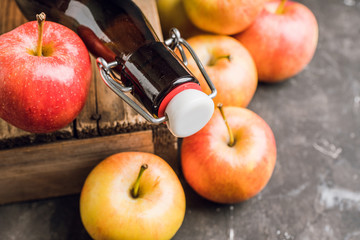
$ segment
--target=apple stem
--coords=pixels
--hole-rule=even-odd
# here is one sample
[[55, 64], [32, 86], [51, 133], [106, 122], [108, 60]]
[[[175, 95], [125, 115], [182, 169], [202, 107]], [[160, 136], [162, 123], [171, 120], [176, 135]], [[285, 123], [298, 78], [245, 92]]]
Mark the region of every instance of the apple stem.
[[281, 3], [280, 1], [279, 5], [276, 10], [276, 14], [283, 14], [284, 12], [284, 10], [285, 4], [287, 0], [281, 0]]
[[226, 126], [228, 130], [229, 136], [229, 141], [228, 145], [229, 147], [233, 147], [235, 144], [235, 139], [232, 131], [229, 125], [223, 110], [223, 106], [220, 102], [217, 106], [220, 111], [221, 114]]
[[133, 184], [133, 188], [131, 190], [131, 194], [133, 198], [137, 198], [139, 194], [139, 191], [140, 179], [143, 173], [148, 167], [148, 165], [146, 164], [142, 164], [139, 173], [134, 185]]
[[217, 57], [215, 59], [215, 57], [211, 59], [210, 60], [208, 64], [208, 66], [212, 66], [215, 65], [216, 62], [220, 59], [224, 59], [224, 58], [229, 60], [230, 62], [231, 60], [231, 55], [224, 55]]
[[42, 13], [36, 15], [36, 17], [38, 25], [38, 38], [37, 43], [36, 56], [42, 56], [42, 52], [43, 38], [43, 28], [46, 17], [46, 14], [44, 12], [40, 12]]

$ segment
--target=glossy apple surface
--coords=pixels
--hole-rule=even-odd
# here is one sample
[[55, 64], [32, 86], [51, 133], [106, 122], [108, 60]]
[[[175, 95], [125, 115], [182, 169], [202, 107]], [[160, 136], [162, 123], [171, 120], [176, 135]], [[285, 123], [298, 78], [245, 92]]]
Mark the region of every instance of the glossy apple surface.
[[309, 8], [298, 2], [287, 1], [281, 13], [275, 13], [281, 1], [271, 1], [266, 3], [264, 9], [252, 25], [243, 32], [235, 36], [249, 51], [253, 57], [257, 68], [260, 81], [267, 82], [278, 82], [283, 81], [301, 72], [304, 68], [312, 59], [316, 49], [318, 40], [318, 26], [316, 18]]
[[213, 0], [209, 1], [199, 0], [184, 0], [184, 6], [187, 14], [193, 24], [202, 30], [218, 34], [224, 34], [226, 35], [239, 33], [249, 26], [259, 14], [263, 7], [266, 0]]
[[46, 21], [44, 25], [42, 56], [36, 56], [35, 52], [38, 37], [37, 22], [33, 21], [24, 24], [13, 30], [0, 36], [0, 117], [9, 123], [23, 130], [36, 133], [52, 132], [68, 125], [79, 114], [87, 99], [92, 73], [89, 53], [81, 39], [71, 30], [57, 23]]
[[[231, 106], [246, 107], [250, 102], [257, 88], [258, 83], [256, 66], [251, 56], [245, 47], [235, 39], [229, 36], [211, 35], [198, 35], [187, 40], [198, 56], [209, 76], [211, 80], [214, 84], [217, 90], [217, 96], [213, 99], [215, 104], [221, 103], [227, 106]], [[188, 66], [189, 69], [200, 82], [201, 87], [204, 92], [208, 94], [211, 92], [206, 82], [194, 60], [193, 60], [188, 53], [187, 56], [189, 61]]]
[[[137, 152], [126, 152], [113, 155], [104, 160], [95, 167], [88, 176], [85, 182], [81, 193], [80, 204], [81, 219], [88, 233], [95, 239], [120, 239], [124, 240], [143, 239], [169, 239], [175, 234], [182, 224], [185, 212], [185, 195], [181, 184], [177, 176], [170, 166], [162, 159], [154, 154]], [[139, 196], [135, 198], [131, 195], [131, 190], [137, 178], [140, 169], [143, 164], [147, 164], [148, 168], [143, 173], [139, 183]]]
[[181, 164], [184, 176], [186, 180], [189, 184], [198, 194], [207, 199], [219, 203], [235, 203], [247, 200], [260, 192], [267, 184], [273, 172], [276, 161], [276, 145], [274, 136], [272, 131], [268, 124], [257, 114], [245, 108], [231, 107], [224, 107], [224, 113], [234, 136], [235, 142], [233, 146], [229, 147], [229, 133], [223, 119], [218, 110], [214, 113], [213, 117], [207, 125], [197, 133], [189, 137], [183, 139], [181, 150]]

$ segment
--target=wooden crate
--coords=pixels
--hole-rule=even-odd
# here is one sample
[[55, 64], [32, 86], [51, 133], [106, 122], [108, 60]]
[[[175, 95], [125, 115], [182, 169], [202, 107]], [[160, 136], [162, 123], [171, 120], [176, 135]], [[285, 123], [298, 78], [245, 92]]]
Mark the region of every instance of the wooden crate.
[[[84, 180], [88, 173], [99, 161], [112, 154], [123, 151], [137, 151], [152, 152], [166, 159], [171, 165], [176, 166], [177, 148], [177, 139], [170, 134], [164, 124], [156, 126], [148, 123], [130, 107], [126, 104], [105, 85], [101, 79], [95, 63], [95, 59], [91, 56], [93, 67], [93, 77], [87, 102], [79, 116], [70, 124], [62, 129], [50, 134], [32, 134], [21, 130], [8, 124], [0, 118], [0, 204], [76, 193], [80, 191]], [[18, 8], [14, 0], [0, 0], [0, 34], [11, 30], [27, 21]], [[150, 21], [158, 35], [162, 37], [155, 0], [136, 0], [136, 2]]]

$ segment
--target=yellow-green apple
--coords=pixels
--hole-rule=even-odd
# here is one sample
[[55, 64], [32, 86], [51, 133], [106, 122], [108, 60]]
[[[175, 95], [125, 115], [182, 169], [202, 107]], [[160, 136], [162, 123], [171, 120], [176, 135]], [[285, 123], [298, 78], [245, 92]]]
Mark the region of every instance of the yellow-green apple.
[[38, 14], [38, 21], [28, 22], [0, 36], [0, 117], [11, 124], [26, 131], [38, 133], [52, 132], [68, 125], [80, 112], [86, 101], [92, 74], [90, 57], [86, 47], [78, 35], [67, 27], [50, 21], [44, 22], [45, 14]]
[[[220, 103], [220, 102], [227, 106], [233, 105], [231, 106], [245, 107], [249, 104], [256, 90], [258, 82], [256, 66], [251, 56], [245, 47], [235, 39], [229, 36], [221, 35], [198, 35], [188, 39], [188, 42], [195, 51], [216, 88], [218, 93], [216, 97], [213, 99], [215, 104]], [[203, 91], [208, 94], [211, 92], [194, 60], [191, 58], [189, 53], [187, 51], [188, 65], [189, 69], [199, 81]]]
[[283, 81], [301, 72], [304, 68], [311, 60], [316, 50], [318, 39], [318, 26], [316, 18], [310, 9], [298, 2], [286, 1], [271, 1], [266, 3], [262, 12], [252, 25], [243, 32], [234, 36], [249, 50], [253, 57], [257, 67], [259, 77], [259, 81], [268, 82], [278, 82]]
[[205, 31], [211, 32], [213, 33], [226, 35], [239, 33], [248, 27], [256, 18], [262, 9], [266, 0], [213, 0], [209, 1], [199, 0], [183, 0], [186, 13], [195, 26]]
[[162, 32], [165, 38], [167, 38], [170, 30], [175, 27], [180, 31], [182, 37], [187, 38], [204, 32], [199, 29], [191, 22], [186, 13], [183, 4], [183, 0], [157, 0], [157, 5], [160, 21]]
[[195, 134], [189, 137], [183, 139], [181, 150], [181, 164], [183, 173], [186, 180], [189, 184], [198, 194], [207, 199], [219, 203], [235, 203], [247, 200], [260, 192], [267, 184], [272, 175], [276, 160], [276, 145], [274, 136], [272, 131], [268, 124], [258, 115], [249, 109], [236, 107], [225, 107], [220, 111], [216, 111], [210, 121], [205, 127]]
[[161, 158], [151, 153], [135, 152], [125, 152], [112, 155], [101, 162], [92, 170], [86, 179], [81, 192], [80, 201], [80, 208], [81, 218], [85, 228], [93, 239], [120, 239], [124, 240], [143, 239], [169, 239], [177, 232], [181, 225], [184, 217], [186, 205], [185, 202], [185, 195], [181, 184], [177, 176], [171, 167]]

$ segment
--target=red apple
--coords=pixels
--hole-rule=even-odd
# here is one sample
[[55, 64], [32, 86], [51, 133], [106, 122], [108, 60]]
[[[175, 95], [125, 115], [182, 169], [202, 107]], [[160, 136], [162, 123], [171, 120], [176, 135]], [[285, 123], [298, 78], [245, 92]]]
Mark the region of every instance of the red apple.
[[[231, 106], [245, 107], [249, 104], [256, 90], [258, 81], [257, 76], [257, 72], [255, 64], [251, 56], [245, 47], [235, 39], [229, 36], [213, 35], [200, 35], [188, 39], [188, 42], [195, 51], [216, 88], [218, 93], [214, 100], [214, 104], [221, 103], [227, 106], [233, 105]], [[187, 58], [189, 59], [188, 68], [200, 82], [202, 89], [205, 93], [209, 94], [211, 91], [201, 73], [194, 60], [191, 58], [189, 53], [187, 53]]]
[[258, 15], [262, 9], [266, 0], [217, 0], [208, 1], [200, 0], [184, 0], [184, 6], [187, 14], [194, 25], [203, 30], [206, 31], [219, 34], [235, 34], [242, 31], [252, 23]]
[[310, 9], [300, 3], [290, 1], [286, 2], [283, 0], [282, 2], [278, 1], [267, 2], [264, 9], [252, 25], [243, 32], [235, 36], [249, 51], [253, 57], [257, 68], [260, 81], [267, 82], [279, 82], [287, 79], [299, 73], [311, 60], [316, 50], [318, 39], [318, 26], [316, 18]]
[[177, 176], [170, 166], [162, 159], [154, 154], [138, 152], [126, 152], [117, 154], [111, 156], [99, 163], [91, 172], [88, 176], [81, 191], [80, 202], [80, 211], [82, 221], [86, 229], [92, 238], [97, 239], [120, 239], [124, 240], [143, 239], [170, 239], [177, 231], [181, 226], [185, 213], [186, 206], [185, 201], [185, 195], [181, 184]]
[[44, 22], [39, 19], [39, 23], [33, 21], [26, 23], [11, 31], [0, 36], [0, 117], [11, 124], [26, 131], [38, 133], [52, 132], [68, 125], [80, 112], [85, 103], [89, 89], [92, 71], [89, 53], [81, 39], [74, 32], [60, 24], [48, 21]]
[[267, 184], [273, 172], [276, 160], [276, 145], [273, 133], [271, 129], [263, 119], [255, 113], [248, 109], [236, 107], [224, 107], [223, 112], [227, 120], [228, 128], [220, 112], [216, 111], [208, 124], [201, 130], [197, 133], [189, 137], [183, 139], [181, 150], [181, 166], [186, 180], [193, 189], [200, 195], [209, 200], [220, 203], [235, 203], [249, 199], [259, 193]]

